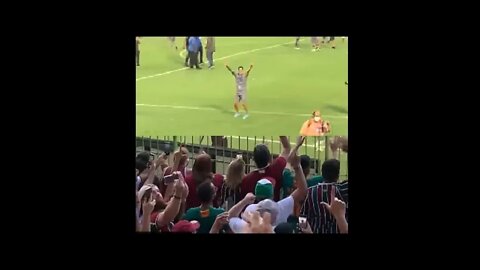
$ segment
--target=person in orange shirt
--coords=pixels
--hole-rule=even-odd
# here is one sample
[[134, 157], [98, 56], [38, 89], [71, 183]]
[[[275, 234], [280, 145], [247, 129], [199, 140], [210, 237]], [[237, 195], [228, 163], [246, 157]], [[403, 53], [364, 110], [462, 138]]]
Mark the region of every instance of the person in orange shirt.
[[320, 113], [321, 112], [317, 110], [312, 113], [312, 118], [306, 121], [302, 126], [300, 131], [300, 135], [305, 136], [323, 136], [326, 134], [324, 133], [329, 133], [331, 129], [329, 121], [323, 120], [322, 119]]

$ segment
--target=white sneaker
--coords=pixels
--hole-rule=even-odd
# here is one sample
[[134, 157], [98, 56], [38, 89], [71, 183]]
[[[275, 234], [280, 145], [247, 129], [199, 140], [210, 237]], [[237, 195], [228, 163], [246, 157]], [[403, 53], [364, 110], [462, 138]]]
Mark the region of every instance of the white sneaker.
[[314, 48], [313, 47], [312, 52], [315, 52], [317, 50]]
[[234, 115], [235, 118], [241, 115], [240, 114], [239, 112], [238, 112], [237, 111]]
[[248, 118], [250, 116], [247, 114], [246, 113], [243, 117], [244, 120]]
[[295, 47], [295, 49], [299, 50], [300, 48], [299, 47]]

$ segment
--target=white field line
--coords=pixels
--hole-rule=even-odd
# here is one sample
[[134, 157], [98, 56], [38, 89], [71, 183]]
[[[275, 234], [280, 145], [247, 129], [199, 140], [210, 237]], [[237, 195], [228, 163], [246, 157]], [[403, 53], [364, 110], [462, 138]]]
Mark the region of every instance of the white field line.
[[[240, 55], [242, 55], [262, 50], [264, 50], [278, 47], [283, 45], [295, 43], [295, 41], [290, 41], [292, 42], [288, 42], [274, 45], [266, 47], [259, 48], [241, 52], [234, 54], [218, 58], [214, 59], [217, 60], [221, 60], [229, 58]], [[176, 72], [189, 69], [189, 67], [184, 67], [178, 69], [172, 70], [165, 72], [152, 75], [148, 76], [141, 77], [136, 79], [137, 82], [143, 80], [147, 79], [161, 76], [170, 74]]]
[[[184, 106], [166, 105], [144, 104], [136, 104], [136, 106], [145, 107], [154, 107], [163, 108], [178, 109], [193, 110], [214, 111], [222, 111], [214, 108], [202, 107]], [[298, 114], [292, 113], [278, 112], [256, 111], [249, 111], [249, 113], [256, 114], [280, 115], [284, 116], [288, 116], [307, 117], [312, 115], [310, 114]], [[326, 118], [348, 119], [348, 116], [344, 115], [321, 115]]]

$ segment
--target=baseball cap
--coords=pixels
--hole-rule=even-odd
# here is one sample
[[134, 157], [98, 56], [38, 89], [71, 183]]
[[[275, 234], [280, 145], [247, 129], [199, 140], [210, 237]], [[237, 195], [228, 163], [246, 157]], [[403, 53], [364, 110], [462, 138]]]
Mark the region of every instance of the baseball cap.
[[276, 219], [278, 215], [280, 210], [278, 205], [279, 204], [274, 201], [270, 199], [266, 199], [261, 201], [257, 204], [257, 211], [261, 213], [262, 217], [264, 212], [269, 212], [271, 216], [271, 222], [272, 224], [276, 224]]
[[200, 227], [200, 223], [198, 221], [194, 220], [190, 221], [184, 220], [180, 220], [173, 226], [172, 231], [173, 232], [193, 233], [195, 233], [198, 229]]
[[260, 199], [273, 198], [274, 192], [274, 186], [275, 180], [271, 177], [265, 177], [257, 181], [257, 183], [255, 187], [255, 196]]
[[285, 223], [281, 223], [275, 227], [274, 232], [277, 234], [293, 234], [295, 233], [295, 229], [294, 225], [291, 224], [287, 222], [283, 222]]

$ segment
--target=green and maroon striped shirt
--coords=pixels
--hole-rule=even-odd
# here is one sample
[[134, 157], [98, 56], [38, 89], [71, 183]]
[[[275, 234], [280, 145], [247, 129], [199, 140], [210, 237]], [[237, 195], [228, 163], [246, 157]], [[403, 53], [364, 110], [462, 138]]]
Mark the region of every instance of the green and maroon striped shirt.
[[334, 234], [339, 232], [335, 219], [321, 203], [322, 202], [326, 202], [330, 205], [330, 194], [332, 186], [336, 185], [336, 197], [345, 202], [347, 207], [346, 216], [348, 222], [348, 180], [341, 183], [322, 183], [308, 188], [307, 196], [303, 205], [300, 213], [306, 217], [312, 229], [313, 233], [326, 234]]

